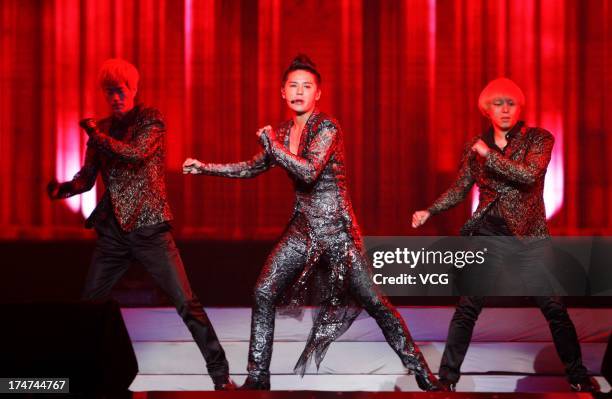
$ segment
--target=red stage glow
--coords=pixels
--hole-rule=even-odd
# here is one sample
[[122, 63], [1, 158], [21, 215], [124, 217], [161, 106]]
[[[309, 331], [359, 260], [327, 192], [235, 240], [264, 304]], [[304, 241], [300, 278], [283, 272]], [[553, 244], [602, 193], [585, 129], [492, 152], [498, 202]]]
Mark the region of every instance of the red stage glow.
[[334, 2], [264, 0], [250, 2], [141, 0], [108, 2], [5, 0], [0, 7], [0, 17], [4, 33], [0, 41], [2, 88], [0, 95], [0, 237], [52, 237], [60, 231], [83, 237], [82, 217], [66, 211], [66, 206], [81, 215], [87, 214], [97, 200], [95, 192], [62, 204], [44, 198], [44, 186], [51, 177], [68, 178], [77, 170], [85, 150], [85, 136], [76, 127], [80, 117], [105, 115], [105, 105], [95, 78], [103, 60], [117, 56], [133, 62], [141, 70], [140, 100], [162, 110], [168, 126], [168, 169], [169, 193], [176, 217], [177, 236], [246, 239], [277, 236], [287, 221], [293, 199], [283, 172], [275, 171], [247, 183], [210, 178], [184, 179], [179, 168], [186, 156], [214, 162], [248, 159], [259, 149], [254, 133], [262, 125], [280, 123], [286, 116], [279, 92], [281, 70], [296, 53], [305, 52], [317, 63], [323, 77], [321, 108], [339, 119], [345, 133], [349, 185], [359, 223], [366, 235], [456, 234], [470, 210], [470, 201], [415, 231], [409, 225], [411, 213], [430, 204], [454, 178], [464, 143], [487, 126], [477, 107], [477, 97], [486, 82], [501, 75], [514, 79], [526, 94], [526, 123], [543, 127], [554, 133], [557, 142], [548, 172], [545, 196], [552, 234], [604, 234], [612, 231], [612, 187], [608, 175], [612, 137], [604, 130], [612, 124], [612, 113], [607, 112], [606, 94], [612, 92], [611, 35], [608, 21], [612, 20], [610, 0], [584, 2], [545, 0], [538, 2], [519, 0], [437, 2], [432, 0], [366, 2], [345, 0]]
[[[78, 117], [78, 113], [67, 113], [63, 119], [58, 118], [57, 134], [56, 175], [59, 181], [65, 181], [69, 180], [80, 170], [82, 161], [85, 151], [85, 147], [82, 143], [82, 133], [79, 128], [71, 122]], [[65, 203], [73, 212], [77, 212], [81, 211], [84, 217], [87, 217], [95, 207], [96, 201], [96, 193], [95, 188], [79, 196], [75, 196], [67, 199]], [[67, 124], [61, 123], [65, 120], [69, 120]]]
[[[52, 84], [56, 89], [57, 112], [55, 116], [56, 127], [55, 132], [56, 146], [55, 175], [59, 181], [70, 180], [80, 170], [85, 151], [85, 136], [75, 122], [82, 118], [83, 107], [89, 105], [86, 100], [91, 97], [93, 93], [84, 93], [83, 98], [75, 95], [81, 87], [79, 64], [70, 60], [78, 60], [81, 56], [80, 41], [79, 12], [80, 8], [78, 1], [67, 1], [62, 3], [63, 7], [55, 7], [55, 26], [62, 26], [62, 29], [55, 29], [55, 50], [54, 59], [63, 61], [56, 70]], [[79, 212], [85, 217], [89, 215], [96, 205], [96, 192], [95, 188], [88, 192], [68, 199], [65, 203], [72, 212]], [[97, 86], [95, 81], [86, 83], [87, 87]]]

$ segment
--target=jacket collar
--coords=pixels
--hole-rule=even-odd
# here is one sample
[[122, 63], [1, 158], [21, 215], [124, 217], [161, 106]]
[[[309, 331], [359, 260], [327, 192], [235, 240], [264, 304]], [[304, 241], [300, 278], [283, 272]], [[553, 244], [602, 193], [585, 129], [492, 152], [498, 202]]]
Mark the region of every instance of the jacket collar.
[[[524, 121], [518, 121], [515, 125], [506, 135], [506, 137], [508, 144], [506, 148], [510, 148], [511, 144], [517, 136], [521, 136], [524, 135], [527, 129]], [[487, 130], [487, 131], [483, 133], [482, 138], [485, 143], [491, 148], [497, 148], [494, 137], [494, 130], [492, 125]]]
[[137, 116], [140, 112], [143, 106], [141, 103], [137, 104], [128, 112], [120, 119], [113, 116], [111, 118], [111, 126], [115, 129], [122, 129], [127, 127], [131, 125], [135, 122]]
[[[318, 108], [315, 108], [304, 126], [302, 133], [300, 137], [300, 142], [298, 148], [298, 154], [301, 154], [304, 146], [306, 142], [306, 138], [310, 133], [318, 118], [320, 111]], [[290, 147], [290, 135], [289, 133], [294, 124], [293, 119], [289, 119], [287, 123], [285, 130], [284, 144], [287, 149], [291, 148]]]

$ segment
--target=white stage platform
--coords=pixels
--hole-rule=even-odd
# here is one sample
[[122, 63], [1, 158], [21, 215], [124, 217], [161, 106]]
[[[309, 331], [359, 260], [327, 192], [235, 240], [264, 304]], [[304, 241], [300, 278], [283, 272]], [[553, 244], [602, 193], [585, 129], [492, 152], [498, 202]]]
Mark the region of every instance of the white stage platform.
[[[567, 391], [569, 387], [564, 377], [563, 367], [556, 354], [546, 322], [537, 308], [485, 308], [476, 326], [472, 343], [462, 370], [463, 375], [457, 390], [476, 392], [536, 392]], [[303, 379], [293, 374], [292, 369], [302, 350], [312, 322], [311, 309], [306, 309], [301, 320], [277, 316], [274, 349], [271, 367], [273, 389], [282, 390], [369, 391], [418, 391], [414, 378], [406, 375], [399, 359], [386, 343], [377, 325], [365, 312], [343, 336], [331, 346], [318, 372], [313, 365]], [[212, 383], [206, 372], [203, 360], [188, 331], [173, 308], [130, 308], [121, 310], [138, 358], [139, 374], [129, 389], [133, 391], [157, 391], [212, 390]], [[240, 384], [245, 378], [250, 322], [250, 309], [238, 308], [211, 308], [206, 310], [226, 351], [232, 376]], [[450, 319], [454, 309], [447, 307], [407, 307], [399, 309], [434, 372], [438, 370]], [[592, 374], [598, 375], [608, 336], [612, 330], [612, 309], [570, 309], [570, 315], [576, 325], [583, 353], [584, 363]], [[604, 391], [611, 388], [602, 378], [597, 378]]]

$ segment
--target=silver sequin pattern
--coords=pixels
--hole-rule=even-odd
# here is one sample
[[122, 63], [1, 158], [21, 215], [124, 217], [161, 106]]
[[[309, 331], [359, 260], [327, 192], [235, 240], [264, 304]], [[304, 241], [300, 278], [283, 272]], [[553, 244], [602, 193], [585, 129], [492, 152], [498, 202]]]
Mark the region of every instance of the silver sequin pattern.
[[360, 232], [356, 222], [348, 192], [346, 181], [342, 131], [336, 120], [316, 110], [310, 117], [302, 133], [297, 156], [289, 151], [289, 132], [294, 122], [288, 120], [276, 128], [276, 138], [272, 139], [264, 133], [261, 137], [263, 150], [249, 161], [226, 164], [204, 164], [200, 171], [204, 174], [237, 178], [251, 178], [275, 166], [285, 169], [293, 181], [296, 197], [292, 216], [286, 229], [268, 257], [255, 286], [248, 365], [248, 373], [251, 378], [268, 378], [272, 351], [276, 307], [281, 303], [290, 305], [290, 309], [299, 307], [307, 297], [316, 298], [319, 305], [305, 348], [295, 367], [295, 372], [303, 376], [312, 357], [318, 368], [330, 344], [348, 329], [363, 308], [376, 320], [389, 344], [400, 357], [405, 366], [418, 374], [429, 373], [426, 363], [411, 337], [403, 319], [372, 282], [371, 271], [365, 256]]

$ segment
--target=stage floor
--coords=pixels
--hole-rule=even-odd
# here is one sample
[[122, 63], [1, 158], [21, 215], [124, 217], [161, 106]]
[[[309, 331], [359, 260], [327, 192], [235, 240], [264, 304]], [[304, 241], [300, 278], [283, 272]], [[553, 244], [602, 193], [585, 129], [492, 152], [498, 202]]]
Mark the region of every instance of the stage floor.
[[[467, 393], [434, 393], [378, 392], [312, 392], [276, 391], [272, 392], [163, 392], [135, 393], [132, 399], [214, 399], [218, 398], [227, 399], [340, 399], [458, 399], [592, 399], [591, 394], [563, 393]], [[601, 397], [610, 398], [606, 395]]]
[[[364, 391], [419, 392], [413, 377], [406, 375], [399, 359], [387, 344], [374, 320], [363, 313], [340, 339], [332, 344], [318, 372], [312, 364], [304, 378], [294, 375], [292, 369], [301, 352], [312, 323], [312, 309], [305, 309], [301, 319], [277, 316], [274, 349], [271, 367], [273, 389], [284, 391], [303, 390], [337, 392]], [[555, 352], [547, 325], [537, 308], [485, 308], [479, 320], [463, 369], [464, 374], [457, 388], [463, 392], [569, 392], [569, 386], [565, 380], [562, 366]], [[212, 389], [212, 383], [206, 372], [203, 360], [187, 329], [173, 308], [127, 308], [122, 311], [138, 360], [139, 373], [130, 388], [133, 392], [172, 391], [206, 391]], [[229, 361], [232, 378], [241, 384], [245, 377], [250, 321], [250, 308], [209, 308], [207, 312], [223, 344]], [[437, 372], [453, 307], [403, 307], [398, 309], [408, 324], [414, 338], [419, 344], [433, 371]], [[576, 309], [569, 309], [581, 342], [584, 363], [606, 392], [611, 388], [599, 375], [601, 363], [608, 336], [612, 328], [612, 309]]]

